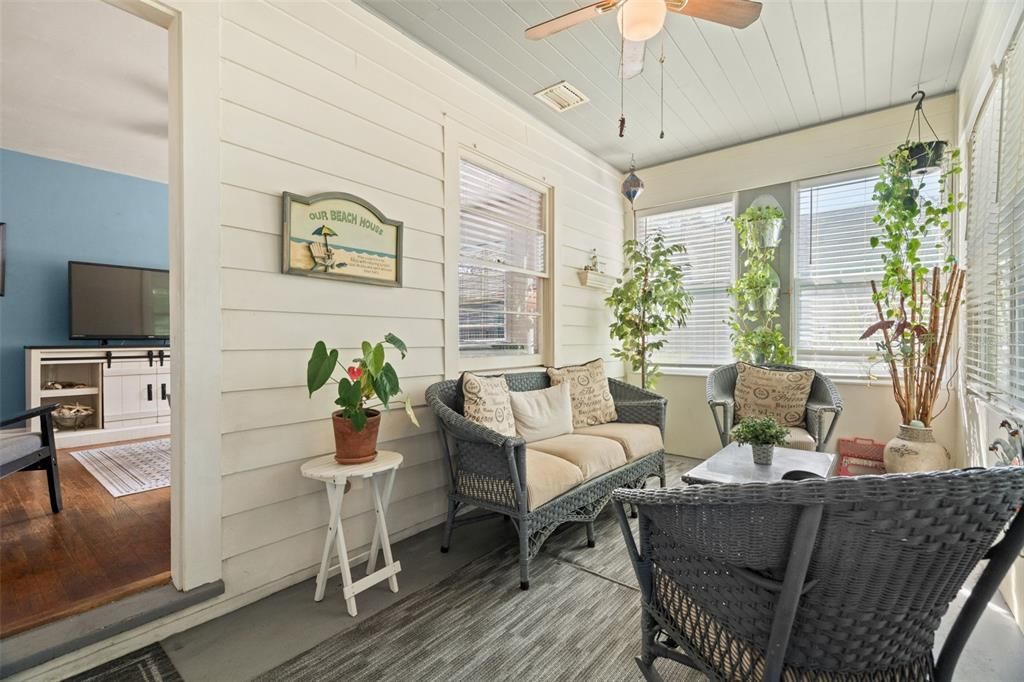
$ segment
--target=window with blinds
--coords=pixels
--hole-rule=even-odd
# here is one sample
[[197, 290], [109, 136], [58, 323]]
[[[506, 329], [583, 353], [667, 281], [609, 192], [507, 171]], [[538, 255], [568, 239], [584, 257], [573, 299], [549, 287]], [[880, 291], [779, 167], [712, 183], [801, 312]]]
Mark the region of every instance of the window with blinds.
[[733, 214], [733, 202], [729, 201], [640, 217], [637, 221], [637, 239], [660, 232], [669, 244], [683, 244], [687, 252], [677, 256], [677, 263], [684, 268], [684, 285], [694, 299], [685, 325], [669, 333], [668, 342], [655, 359], [657, 363], [670, 366], [716, 366], [730, 362], [732, 357], [728, 325], [731, 297], [727, 290], [734, 278], [736, 257], [734, 229], [728, 220]]
[[[875, 341], [859, 339], [865, 329], [878, 319], [871, 296], [870, 280], [881, 280], [883, 269], [880, 251], [870, 246], [871, 237], [882, 233], [874, 223], [875, 205], [872, 196], [878, 174], [855, 177], [828, 177], [799, 184], [794, 277], [794, 354], [797, 362], [831, 374], [863, 377], [879, 372], [872, 357], [876, 352]], [[939, 246], [941, 236], [937, 230], [925, 239], [919, 253], [923, 264], [930, 266], [943, 262], [944, 252]], [[924, 175], [922, 194], [934, 201], [939, 197], [939, 170]]]
[[966, 328], [964, 370], [967, 387], [992, 400], [1019, 409], [1024, 406], [1024, 125], [1024, 53], [1017, 38], [1017, 45], [1008, 51], [975, 123], [969, 142], [968, 155], [967, 219], [964, 260], [967, 270], [964, 316]]
[[547, 261], [548, 235], [546, 193], [520, 183], [466, 160], [460, 161], [460, 227], [458, 283], [459, 299], [459, 349], [464, 356], [522, 356], [539, 354], [543, 312], [543, 286], [548, 276]]

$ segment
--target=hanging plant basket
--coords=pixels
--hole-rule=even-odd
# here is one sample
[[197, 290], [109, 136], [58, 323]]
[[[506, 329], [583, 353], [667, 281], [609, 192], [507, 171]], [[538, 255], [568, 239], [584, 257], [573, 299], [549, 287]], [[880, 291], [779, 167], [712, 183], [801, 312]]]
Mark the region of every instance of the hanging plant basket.
[[900, 146], [899, 150], [907, 150], [912, 165], [911, 172], [916, 174], [925, 173], [933, 169], [941, 167], [947, 145], [947, 141], [933, 140], [935, 141], [906, 143]]

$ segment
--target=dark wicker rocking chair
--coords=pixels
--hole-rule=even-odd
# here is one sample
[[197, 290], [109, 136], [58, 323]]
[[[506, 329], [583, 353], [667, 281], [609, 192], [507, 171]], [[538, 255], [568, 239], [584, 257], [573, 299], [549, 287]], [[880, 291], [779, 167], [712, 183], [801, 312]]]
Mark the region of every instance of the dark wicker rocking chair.
[[[642, 594], [642, 654], [636, 661], [647, 680], [661, 680], [652, 663], [661, 656], [702, 671], [712, 680], [800, 681], [824, 679], [843, 682], [934, 680], [949, 682], [963, 647], [1000, 582], [1024, 546], [1024, 467], [735, 485], [706, 485], [672, 489], [616, 490], [616, 510]], [[936, 630], [944, 613], [975, 566], [985, 559], [988, 563], [958, 616], [936, 662], [932, 654]], [[639, 507], [639, 548], [634, 539], [622, 505]]]

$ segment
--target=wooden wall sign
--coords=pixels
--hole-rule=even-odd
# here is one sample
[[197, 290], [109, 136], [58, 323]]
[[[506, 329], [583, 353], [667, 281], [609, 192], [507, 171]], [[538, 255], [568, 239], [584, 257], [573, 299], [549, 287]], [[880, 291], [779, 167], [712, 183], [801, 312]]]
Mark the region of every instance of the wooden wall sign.
[[402, 222], [388, 219], [370, 203], [356, 196], [339, 192], [322, 193], [307, 197], [287, 192], [283, 192], [283, 273], [361, 282], [396, 287], [402, 285]]

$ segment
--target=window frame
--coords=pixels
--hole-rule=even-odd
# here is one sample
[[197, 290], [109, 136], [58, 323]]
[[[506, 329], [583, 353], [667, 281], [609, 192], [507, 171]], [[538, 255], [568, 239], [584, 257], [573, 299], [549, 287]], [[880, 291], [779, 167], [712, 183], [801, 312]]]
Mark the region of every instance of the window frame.
[[[855, 181], [880, 176], [881, 169], [878, 164], [802, 179], [791, 183], [791, 206], [790, 227], [791, 231], [789, 281], [791, 296], [789, 331], [794, 365], [815, 366], [814, 360], [807, 362], [800, 356], [799, 331], [801, 316], [800, 296], [801, 282], [813, 279], [799, 277], [800, 264], [800, 193], [804, 189]], [[830, 376], [841, 381], [846, 381], [889, 384], [891, 380], [887, 371], [874, 372], [869, 369], [881, 365], [877, 362], [871, 362], [864, 356], [847, 352], [835, 352], [834, 354], [863, 359], [869, 370], [865, 372], [840, 372], [830, 371]], [[817, 279], [819, 285], [870, 284], [871, 279], [880, 280], [883, 269], [880, 259], [878, 272]]]
[[[557, 216], [556, 188], [559, 178], [529, 158], [451, 119], [445, 121], [444, 226], [445, 279], [444, 350], [444, 374], [446, 378], [456, 378], [464, 371], [481, 371], [490, 372], [539, 368], [556, 364], [559, 335], [555, 313], [558, 304], [559, 274], [560, 259], [555, 247]], [[460, 167], [464, 160], [543, 194], [545, 229], [545, 268], [540, 299], [541, 313], [538, 323], [538, 352], [533, 354], [483, 355], [466, 355], [460, 349], [459, 318], [459, 277], [461, 233], [460, 201]]]
[[[707, 196], [646, 208], [634, 212], [634, 218], [630, 227], [630, 235], [634, 240], [637, 236], [637, 228], [640, 220], [648, 217], [727, 203], [731, 205], [731, 213], [734, 218], [737, 214], [739, 192], [729, 193]], [[663, 374], [694, 375], [705, 375], [715, 368], [735, 361], [730, 341], [728, 359], [721, 362], [705, 363], [690, 362], [678, 363], [668, 363], [656, 361]], [[739, 269], [740, 252], [737, 241], [735, 229], [728, 228], [732, 250], [732, 257], [730, 261], [730, 271], [728, 277], [730, 285], [735, 282]], [[728, 317], [722, 326], [727, 327]], [[730, 306], [735, 302], [730, 298]]]

